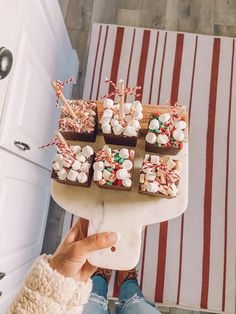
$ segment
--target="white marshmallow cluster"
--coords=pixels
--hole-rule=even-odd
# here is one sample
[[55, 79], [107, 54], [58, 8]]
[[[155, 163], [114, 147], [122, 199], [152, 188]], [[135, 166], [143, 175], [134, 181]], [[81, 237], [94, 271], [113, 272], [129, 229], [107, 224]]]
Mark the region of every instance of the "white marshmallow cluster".
[[[146, 135], [145, 139], [149, 144], [153, 144], [157, 143], [161, 145], [161, 146], [165, 146], [169, 141], [169, 137], [164, 133], [165, 134], [160, 134], [157, 132], [154, 131], [156, 131], [160, 129], [160, 122], [164, 124], [165, 124], [166, 122], [167, 126], [172, 122], [171, 119], [171, 115], [168, 113], [162, 113], [164, 114], [160, 114], [159, 118], [153, 118], [150, 122], [148, 127], [152, 132], [149, 131]], [[184, 120], [179, 120], [181, 121], [177, 121], [174, 125], [175, 128], [172, 134], [170, 134], [176, 141], [183, 142], [185, 137], [184, 133], [184, 129], [188, 126]]]
[[59, 180], [63, 181], [67, 179], [68, 180], [74, 182], [78, 181], [80, 183], [86, 183], [88, 180], [89, 171], [91, 166], [91, 162], [89, 161], [90, 157], [92, 157], [94, 153], [94, 151], [92, 147], [88, 145], [87, 145], [82, 148], [78, 145], [74, 145], [76, 146], [70, 146], [70, 148], [72, 152], [75, 156], [75, 160], [71, 163], [64, 159], [63, 155], [59, 153], [57, 154], [54, 162], [53, 163], [53, 168], [57, 174]]
[[124, 114], [125, 112], [124, 121], [124, 125], [121, 125], [119, 119], [119, 104], [115, 104], [112, 99], [105, 99], [103, 104], [104, 110], [103, 115], [101, 119], [102, 130], [104, 134], [111, 134], [112, 132], [116, 135], [120, 135], [122, 134], [129, 137], [138, 135], [138, 132], [141, 127], [139, 121], [143, 119], [143, 115], [142, 111], [143, 111], [142, 105], [139, 101], [135, 101], [132, 103], [124, 103]]

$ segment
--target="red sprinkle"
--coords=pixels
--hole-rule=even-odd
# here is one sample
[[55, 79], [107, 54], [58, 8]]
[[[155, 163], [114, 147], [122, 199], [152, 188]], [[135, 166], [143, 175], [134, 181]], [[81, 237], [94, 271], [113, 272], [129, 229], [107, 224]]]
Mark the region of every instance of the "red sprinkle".
[[118, 186], [122, 186], [122, 180], [117, 180], [116, 183]]

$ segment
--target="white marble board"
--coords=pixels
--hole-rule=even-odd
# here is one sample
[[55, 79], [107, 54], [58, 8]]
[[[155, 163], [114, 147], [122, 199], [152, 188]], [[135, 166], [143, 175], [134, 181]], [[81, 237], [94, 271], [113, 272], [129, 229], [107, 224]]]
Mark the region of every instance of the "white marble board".
[[[89, 254], [88, 261], [95, 266], [120, 270], [125, 270], [130, 269], [136, 266], [139, 260], [141, 247], [141, 242], [142, 226], [172, 219], [180, 215], [186, 210], [188, 201], [188, 145], [186, 142], [182, 151], [174, 157], [182, 161], [181, 178], [178, 196], [172, 199], [168, 199], [138, 194], [139, 172], [145, 154], [144, 147], [144, 139], [140, 138], [136, 147], [134, 177], [132, 191], [118, 191], [98, 188], [92, 181], [91, 188], [86, 188], [73, 186], [62, 184], [52, 180], [51, 185], [51, 194], [55, 201], [63, 208], [71, 213], [89, 220], [89, 235], [100, 232], [113, 231], [118, 233], [119, 238], [115, 246], [114, 253], [110, 248], [102, 250], [98, 250]], [[102, 148], [104, 144], [103, 136], [98, 136], [96, 143], [89, 144], [96, 150]], [[82, 142], [76, 142], [82, 146], [87, 144]]]

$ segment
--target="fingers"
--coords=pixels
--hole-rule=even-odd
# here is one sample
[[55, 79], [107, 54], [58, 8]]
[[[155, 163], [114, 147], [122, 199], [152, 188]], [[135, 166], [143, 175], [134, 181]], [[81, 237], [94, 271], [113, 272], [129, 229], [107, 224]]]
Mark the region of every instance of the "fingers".
[[93, 251], [101, 249], [107, 248], [115, 244], [117, 240], [117, 233], [111, 232], [107, 232], [105, 233], [99, 233], [88, 237], [76, 243], [76, 250], [80, 256], [85, 255], [90, 252]]
[[81, 218], [78, 218], [77, 222], [74, 224], [68, 233], [65, 238], [59, 246], [55, 253], [57, 253], [61, 252], [66, 246], [87, 236], [87, 232], [89, 221], [85, 219]]
[[86, 262], [83, 266], [79, 273], [80, 273], [79, 276], [79, 280], [82, 281], [86, 282], [94, 273], [97, 269], [98, 268], [92, 265], [87, 261]]

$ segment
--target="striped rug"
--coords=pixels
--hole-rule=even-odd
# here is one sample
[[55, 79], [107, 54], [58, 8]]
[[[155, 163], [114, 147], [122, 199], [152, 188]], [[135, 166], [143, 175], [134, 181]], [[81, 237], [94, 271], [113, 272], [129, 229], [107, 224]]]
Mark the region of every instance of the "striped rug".
[[[200, 309], [214, 312], [235, 313], [235, 253], [236, 191], [235, 186], [236, 168], [236, 56], [234, 39], [208, 36], [102, 24], [93, 24], [84, 92], [84, 99], [97, 99], [108, 92], [108, 86], [104, 82], [106, 77], [116, 82], [120, 78], [124, 78], [128, 86], [142, 85], [142, 95], [140, 99], [143, 103], [164, 104], [168, 100], [181, 102], [188, 107], [190, 118], [190, 177], [189, 207], [184, 215], [171, 221], [147, 226], [143, 236], [143, 248], [139, 266], [139, 278], [144, 294], [151, 300], [164, 305], [181, 307], [196, 310]], [[113, 278], [109, 291], [111, 295], [117, 295], [117, 288]]]

